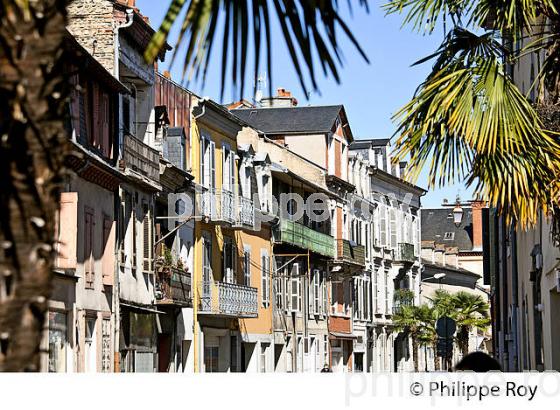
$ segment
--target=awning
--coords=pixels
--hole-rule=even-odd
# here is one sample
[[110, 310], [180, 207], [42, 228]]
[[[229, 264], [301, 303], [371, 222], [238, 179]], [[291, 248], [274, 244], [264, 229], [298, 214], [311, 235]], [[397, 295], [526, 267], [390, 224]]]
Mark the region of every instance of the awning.
[[353, 334], [349, 333], [335, 332], [329, 332], [331, 340], [332, 339], [338, 339], [353, 340], [357, 339], [357, 336]]
[[166, 312], [160, 311], [154, 308], [149, 307], [140, 305], [131, 304], [123, 302], [120, 302], [120, 306], [123, 306], [129, 308], [129, 309], [139, 311], [145, 313], [147, 313], [166, 314]]

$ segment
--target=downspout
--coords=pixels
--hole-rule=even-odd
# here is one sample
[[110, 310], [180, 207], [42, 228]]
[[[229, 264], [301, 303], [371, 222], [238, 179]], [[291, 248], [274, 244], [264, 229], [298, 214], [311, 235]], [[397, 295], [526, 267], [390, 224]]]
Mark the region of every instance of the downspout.
[[119, 30], [126, 28], [131, 26], [134, 20], [133, 17], [134, 13], [134, 9], [126, 9], [126, 22], [120, 25], [116, 25], [113, 30], [114, 40], [114, 62], [113, 73], [116, 79], [119, 79], [120, 74], [119, 71], [119, 55], [120, 49]]
[[[198, 313], [198, 276], [196, 273], [197, 271], [196, 266], [193, 270], [193, 274], [191, 280], [192, 284], [191, 287], [193, 311], [193, 326], [194, 364], [194, 373], [198, 373], [200, 371], [199, 366], [199, 339], [198, 328], [199, 326], [197, 317]], [[206, 104], [202, 104], [202, 113], [193, 116], [195, 120], [205, 115], [206, 108]], [[196, 227], [199, 224], [195, 224], [194, 235], [194, 242], [196, 245], [196, 240], [199, 236]], [[202, 159], [199, 155], [197, 165], [199, 170]], [[203, 249], [202, 252], [195, 252], [195, 256], [197, 254], [202, 255], [204, 251]], [[198, 153], [200, 153], [200, 135], [199, 138], [199, 142]], [[193, 264], [199, 262], [195, 257]], [[191, 152], [192, 150], [192, 140], [191, 142]]]
[[[124, 234], [120, 228], [120, 224], [116, 222], [115, 233], [115, 245], [114, 254], [115, 258], [114, 269], [113, 305], [114, 325], [114, 371], [117, 372], [121, 371], [120, 366], [120, 285], [119, 276], [120, 270], [119, 266], [120, 258], [120, 244], [124, 239]], [[126, 22], [120, 26], [116, 25], [113, 30], [114, 40], [114, 62], [113, 73], [115, 78], [119, 80], [119, 52], [120, 48], [119, 35], [119, 29], [131, 26], [133, 21], [133, 9], [126, 9]], [[116, 218], [125, 217], [120, 215], [121, 204], [120, 197], [120, 188], [117, 188], [114, 203], [114, 218], [117, 222], [119, 220]], [[120, 133], [122, 118], [120, 107], [121, 96], [119, 95], [118, 135], [119, 141], [121, 136]], [[120, 148], [121, 144], [119, 142], [119, 151], [118, 155], [120, 156], [122, 152]]]

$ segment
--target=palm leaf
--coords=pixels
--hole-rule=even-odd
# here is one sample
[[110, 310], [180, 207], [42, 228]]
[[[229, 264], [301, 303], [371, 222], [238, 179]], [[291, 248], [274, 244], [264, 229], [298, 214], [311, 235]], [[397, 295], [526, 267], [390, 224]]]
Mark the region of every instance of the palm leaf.
[[[247, 61], [250, 51], [249, 44], [253, 45], [254, 61], [253, 72], [255, 79], [259, 69], [263, 47], [267, 52], [266, 63], [269, 76], [271, 76], [272, 60], [271, 56], [270, 19], [272, 14], [276, 15], [293, 65], [303, 90], [307, 96], [310, 89], [318, 90], [314, 58], [318, 57], [324, 75], [333, 77], [336, 82], [340, 81], [339, 70], [342, 65], [342, 50], [336, 32], [341, 31], [365, 60], [369, 61], [345, 21], [340, 17], [338, 1], [275, 0], [173, 0], [162, 25], [152, 39], [144, 55], [147, 62], [153, 62], [167, 40], [170, 30], [185, 6], [186, 12], [172, 62], [178, 50], [184, 44], [186, 49], [183, 73], [183, 78], [201, 80], [204, 85], [212, 51], [212, 46], [217, 40], [217, 22], [223, 19], [224, 27], [222, 42], [221, 76], [222, 94], [226, 83], [226, 73], [229, 69], [232, 84], [242, 97], [244, 91]], [[367, 0], [359, 0], [359, 4], [368, 12]], [[272, 80], [268, 83], [272, 88]]]
[[517, 221], [523, 228], [536, 222], [540, 208], [547, 211], [550, 205], [552, 188], [560, 172], [560, 145], [555, 138], [544, 131], [537, 113], [508, 76], [500, 59], [502, 49], [490, 35], [478, 36], [463, 29], [456, 29], [449, 34], [440, 48], [432, 57], [436, 59], [433, 70], [412, 100], [393, 117], [398, 123], [395, 161], [410, 157], [408, 174], [416, 179], [423, 165], [428, 165], [430, 170], [428, 185], [432, 188], [450, 183], [466, 181], [467, 185], [472, 186], [510, 221]]

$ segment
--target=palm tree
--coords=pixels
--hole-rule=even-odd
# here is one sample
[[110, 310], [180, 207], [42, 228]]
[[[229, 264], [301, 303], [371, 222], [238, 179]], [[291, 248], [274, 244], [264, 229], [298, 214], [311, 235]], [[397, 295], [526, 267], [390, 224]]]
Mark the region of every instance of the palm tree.
[[426, 334], [425, 322], [423, 320], [425, 317], [426, 312], [424, 307], [422, 307], [411, 305], [402, 305], [395, 313], [393, 316], [393, 324], [395, 325], [396, 329], [402, 331], [411, 337], [412, 345], [412, 357], [414, 365], [414, 371], [418, 373], [418, 355], [420, 343], [425, 340]]
[[[559, 1], [549, 0], [392, 0], [384, 8], [389, 13], [403, 13], [405, 25], [410, 25], [416, 30], [431, 33], [441, 21], [449, 29], [439, 49], [416, 64], [433, 60], [432, 70], [424, 83], [420, 85], [412, 100], [394, 116], [398, 124], [397, 139], [398, 161], [410, 155], [410, 174], [414, 179], [425, 164], [430, 167], [429, 188], [464, 179], [504, 215], [507, 221], [514, 221], [522, 227], [530, 226], [536, 222], [539, 212], [552, 210], [557, 202], [558, 179], [560, 168], [560, 144], [552, 133], [548, 132], [531, 103], [514, 84], [507, 68], [525, 53], [544, 49], [548, 52], [542, 72], [537, 80], [541, 97], [547, 90], [555, 97], [554, 103], [558, 103], [560, 71], [557, 61], [560, 51], [560, 16], [558, 12]], [[523, 39], [530, 43], [527, 47], [520, 49], [508, 46], [515, 43]], [[550, 25], [541, 24], [546, 18]]]
[[469, 335], [472, 329], [486, 331], [490, 323], [489, 312], [489, 304], [479, 295], [475, 295], [464, 291], [460, 291], [453, 295], [453, 299], [454, 311], [452, 316], [456, 321], [458, 329], [456, 339], [463, 356], [467, 355], [469, 351]]
[[63, 41], [65, 34], [67, 0], [38, 0], [34, 1], [2, 0], [0, 4], [0, 141], [0, 258], [0, 371], [39, 370], [39, 346], [50, 289], [51, 271], [54, 254], [54, 223], [58, 200], [58, 187], [62, 179], [66, 134], [64, 125], [69, 85], [63, 74]]
[[432, 306], [428, 304], [419, 305], [417, 314], [421, 325], [420, 333], [418, 337], [420, 344], [426, 347], [431, 346], [434, 351], [434, 368], [436, 371], [440, 370], [439, 362], [435, 353], [437, 350], [437, 342], [438, 338], [435, 325], [438, 318], [438, 311]]

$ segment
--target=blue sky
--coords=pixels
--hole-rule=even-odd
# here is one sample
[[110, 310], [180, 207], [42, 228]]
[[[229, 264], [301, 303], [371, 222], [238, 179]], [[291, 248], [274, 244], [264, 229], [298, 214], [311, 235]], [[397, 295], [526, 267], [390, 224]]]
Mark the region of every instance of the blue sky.
[[[392, 136], [395, 131], [395, 125], [391, 120], [392, 114], [409, 101], [417, 87], [425, 78], [430, 68], [429, 64], [411, 68], [412, 63], [436, 50], [442, 39], [441, 32], [437, 31], [432, 35], [424, 35], [413, 32], [409, 27], [401, 28], [401, 16], [385, 16], [378, 6], [381, 2], [370, 2], [370, 14], [358, 8], [356, 0], [352, 17], [345, 6], [346, 2], [340, 2], [345, 20], [362, 46], [370, 60], [370, 65], [366, 63], [348, 41], [341, 42], [345, 60], [344, 66], [340, 71], [341, 83], [337, 85], [333, 78], [325, 78], [319, 73], [319, 88], [321, 94], [313, 93], [306, 99], [301, 88], [277, 25], [273, 23], [273, 59], [272, 88], [282, 87], [291, 90], [301, 105], [315, 105], [344, 104], [355, 138], [383, 138]], [[221, 51], [216, 43], [205, 87], [198, 83], [189, 83], [188, 87], [197, 94], [219, 100], [220, 92], [220, 60], [216, 55]], [[459, 193], [463, 199], [468, 199], [473, 193], [460, 184], [428, 192], [422, 202], [424, 207], [438, 207], [444, 198], [451, 200]], [[143, 14], [149, 17], [152, 25], [157, 29], [163, 19], [169, 0], [137, 0], [137, 5]], [[182, 64], [180, 52], [171, 71], [174, 80], [181, 82]], [[238, 98], [238, 94], [230, 86], [224, 91], [224, 103]], [[416, 184], [425, 188], [427, 184], [427, 172], [425, 169]], [[251, 99], [252, 81], [247, 81], [245, 97]], [[171, 33], [169, 43], [174, 47], [178, 26]], [[159, 70], [168, 69], [170, 57], [160, 65]], [[249, 63], [248, 76], [252, 75], [253, 64]]]

